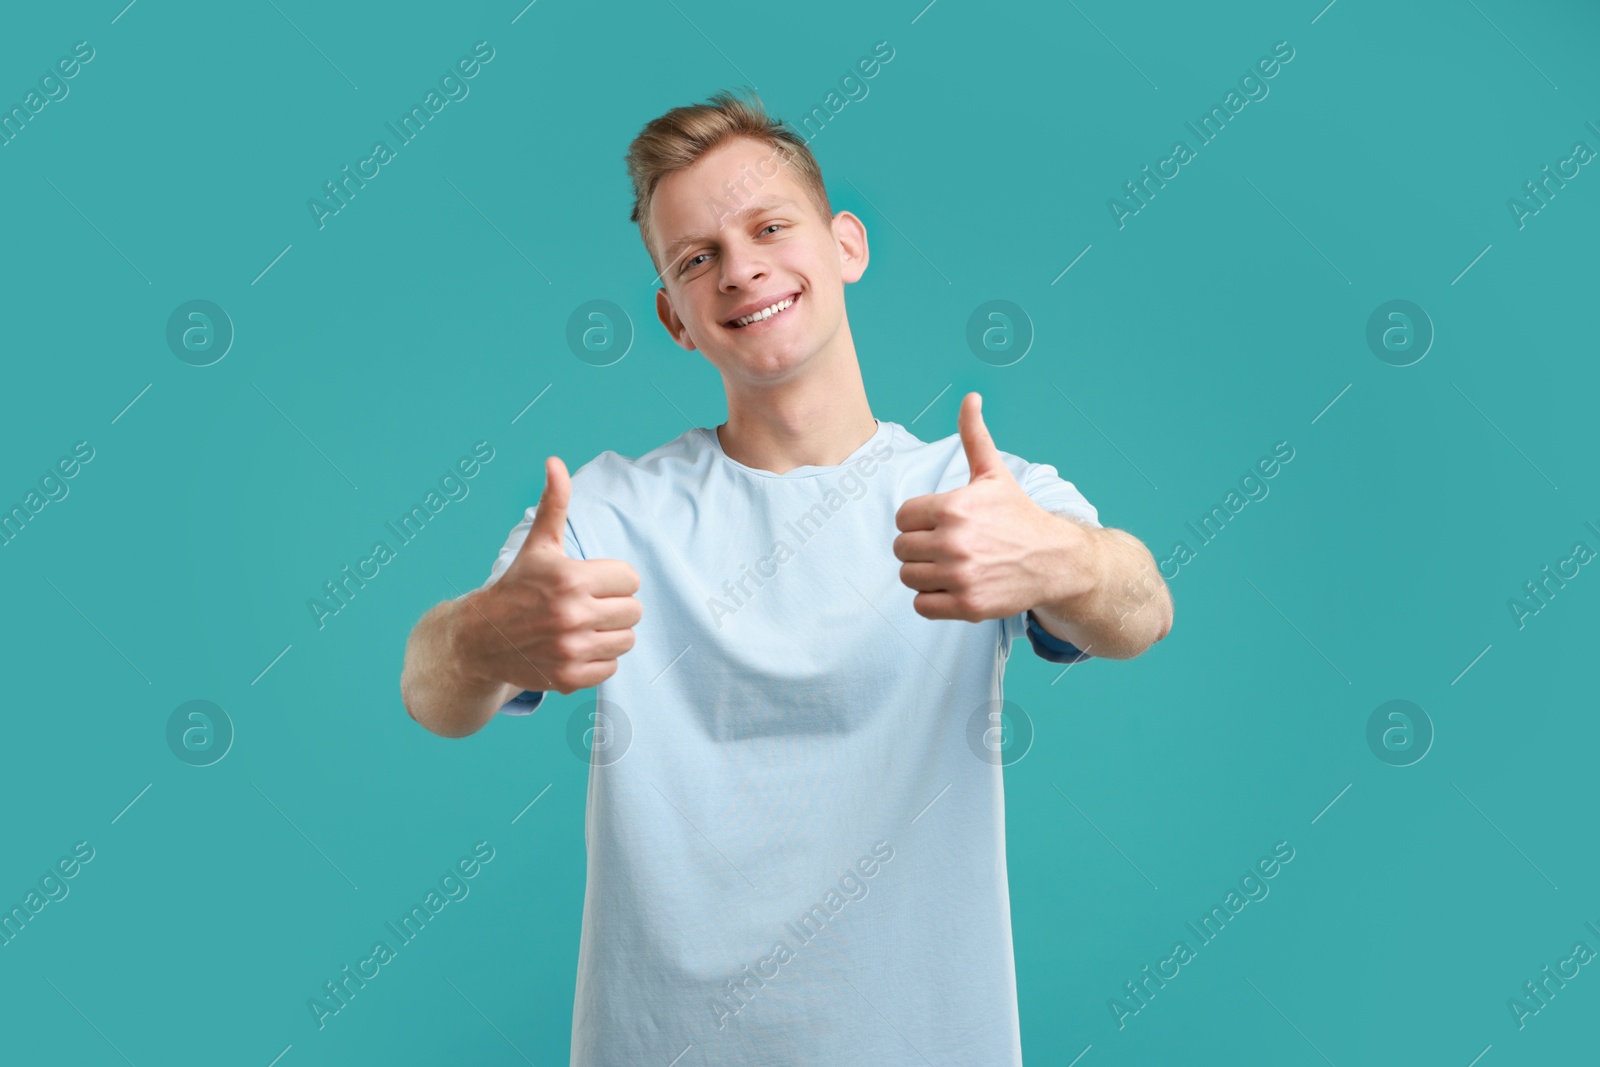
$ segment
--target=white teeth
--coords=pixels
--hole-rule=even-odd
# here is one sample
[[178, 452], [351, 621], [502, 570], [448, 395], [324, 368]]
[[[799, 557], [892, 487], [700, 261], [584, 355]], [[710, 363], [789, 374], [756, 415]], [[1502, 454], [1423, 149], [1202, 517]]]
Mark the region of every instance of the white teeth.
[[778, 313], [785, 310], [793, 304], [793, 298], [788, 298], [750, 315], [734, 320], [736, 326], [741, 327], [769, 318]]

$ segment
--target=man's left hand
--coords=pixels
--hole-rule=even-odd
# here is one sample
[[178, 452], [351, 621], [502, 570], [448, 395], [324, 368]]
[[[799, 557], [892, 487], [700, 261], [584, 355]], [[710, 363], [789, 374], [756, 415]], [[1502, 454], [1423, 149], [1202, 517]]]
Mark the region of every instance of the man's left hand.
[[1011, 474], [982, 420], [980, 394], [966, 394], [957, 419], [971, 474], [969, 484], [943, 493], [927, 494], [907, 500], [897, 511], [894, 555], [903, 562], [899, 578], [916, 593], [913, 603], [918, 614], [930, 619], [957, 619], [972, 622], [1008, 617], [1044, 603], [1062, 604], [1093, 591], [1097, 580], [1097, 560], [1089, 529], [1037, 505]]

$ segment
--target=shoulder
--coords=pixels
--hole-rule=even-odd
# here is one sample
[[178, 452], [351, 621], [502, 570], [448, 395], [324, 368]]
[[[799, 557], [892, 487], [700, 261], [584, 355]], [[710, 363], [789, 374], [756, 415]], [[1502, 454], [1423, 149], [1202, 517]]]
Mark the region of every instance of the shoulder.
[[573, 492], [570, 514], [576, 517], [594, 507], [634, 510], [649, 506], [668, 487], [688, 482], [693, 484], [709, 463], [710, 449], [705, 428], [695, 427], [673, 439], [636, 457], [629, 456], [614, 450], [603, 450], [571, 474]]
[[708, 452], [706, 429], [696, 426], [673, 439], [634, 458], [611, 449], [602, 451], [572, 474], [574, 486], [582, 479], [586, 485], [597, 487], [615, 486], [673, 476], [700, 464]]
[[[957, 432], [926, 442], [921, 441], [902, 430], [899, 438], [907, 443], [906, 453], [914, 462], [928, 466], [937, 479], [940, 492], [970, 482], [970, 468], [963, 443]], [[1008, 470], [1024, 488], [1031, 488], [1042, 480], [1057, 476], [1056, 469], [1049, 464], [1032, 462], [1021, 456], [1001, 449], [1000, 454]]]

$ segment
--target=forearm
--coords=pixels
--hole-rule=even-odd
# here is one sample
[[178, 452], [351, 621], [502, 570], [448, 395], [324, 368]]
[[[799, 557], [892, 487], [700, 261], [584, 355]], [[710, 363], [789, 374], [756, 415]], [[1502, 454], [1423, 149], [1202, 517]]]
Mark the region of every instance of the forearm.
[[1090, 556], [1089, 571], [1094, 577], [1088, 589], [1067, 597], [1051, 595], [1032, 610], [1045, 630], [1098, 658], [1132, 659], [1169, 633], [1174, 615], [1170, 593], [1149, 550], [1136, 538], [1122, 530], [1077, 525], [1089, 536], [1081, 541]]
[[447, 600], [429, 610], [418, 622], [408, 639], [400, 684], [403, 701], [411, 717], [429, 731], [445, 737], [462, 737], [477, 732], [511, 699], [522, 690], [510, 683], [471, 677], [464, 669], [456, 649], [455, 632], [465, 612], [474, 611], [470, 595], [462, 600]]

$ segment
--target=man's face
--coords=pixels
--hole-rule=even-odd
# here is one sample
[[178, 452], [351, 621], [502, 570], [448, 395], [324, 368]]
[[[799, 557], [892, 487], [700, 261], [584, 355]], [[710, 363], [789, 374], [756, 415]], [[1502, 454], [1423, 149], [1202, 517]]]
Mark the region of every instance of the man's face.
[[[653, 233], [664, 269], [657, 304], [661, 321], [682, 348], [700, 351], [725, 376], [753, 383], [782, 381], [840, 338], [848, 341], [842, 285], [858, 280], [867, 265], [866, 236], [860, 220], [847, 211], [826, 220], [774, 148], [753, 139], [735, 138], [659, 182], [653, 197]], [[787, 302], [788, 306], [762, 321], [739, 325], [737, 319], [751, 312]]]

